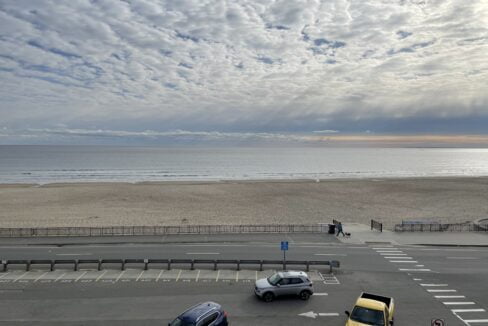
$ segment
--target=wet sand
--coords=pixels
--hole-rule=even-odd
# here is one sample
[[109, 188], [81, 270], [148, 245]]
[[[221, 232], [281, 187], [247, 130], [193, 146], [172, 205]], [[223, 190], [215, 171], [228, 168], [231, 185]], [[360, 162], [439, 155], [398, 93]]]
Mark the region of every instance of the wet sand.
[[488, 177], [478, 178], [455, 178], [372, 179], [324, 180], [319, 182], [307, 180], [257, 181], [140, 183], [136, 184], [120, 183], [53, 184], [43, 185], [0, 185], [0, 227], [108, 226], [206, 224], [291, 224], [330, 223], [333, 218], [346, 222], [356, 222], [368, 224], [371, 218], [381, 221], [388, 227], [405, 220], [431, 220], [454, 223], [474, 220], [488, 216]]

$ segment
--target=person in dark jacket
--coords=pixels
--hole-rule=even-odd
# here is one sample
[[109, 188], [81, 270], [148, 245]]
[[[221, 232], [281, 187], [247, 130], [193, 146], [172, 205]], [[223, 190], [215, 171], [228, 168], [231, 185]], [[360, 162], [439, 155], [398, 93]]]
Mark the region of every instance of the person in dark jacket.
[[341, 232], [344, 237], [345, 235], [343, 231], [343, 228], [341, 223], [340, 221], [337, 225], [337, 232], [336, 236], [340, 236], [339, 235]]

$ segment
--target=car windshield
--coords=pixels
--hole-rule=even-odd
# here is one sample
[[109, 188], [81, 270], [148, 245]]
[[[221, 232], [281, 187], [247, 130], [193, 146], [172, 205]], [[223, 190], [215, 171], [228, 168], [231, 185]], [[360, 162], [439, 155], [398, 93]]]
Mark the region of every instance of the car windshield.
[[271, 276], [267, 279], [270, 284], [272, 285], [276, 285], [281, 279], [282, 278], [278, 275], [280, 274], [275, 274]]
[[186, 322], [180, 319], [181, 318], [176, 318], [176, 319], [172, 321], [169, 325], [170, 326], [194, 326], [195, 324], [196, 323], [190, 322]]
[[384, 320], [384, 315], [382, 311], [369, 309], [362, 307], [355, 307], [351, 314], [350, 319], [354, 321], [362, 323], [368, 325], [374, 325], [383, 326], [385, 325]]

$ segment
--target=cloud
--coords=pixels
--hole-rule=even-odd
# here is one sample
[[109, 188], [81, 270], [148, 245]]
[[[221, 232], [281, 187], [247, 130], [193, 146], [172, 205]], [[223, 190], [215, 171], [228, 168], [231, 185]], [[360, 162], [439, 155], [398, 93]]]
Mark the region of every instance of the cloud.
[[371, 1], [349, 2], [341, 0], [323, 2], [312, 0], [263, 1], [191, 0], [167, 1], [146, 0], [134, 2], [113, 0], [93, 1], [78, 0], [41, 2], [34, 0], [0, 2], [0, 112], [2, 126], [17, 129], [53, 129], [56, 124], [63, 124], [74, 130], [184, 130], [220, 130], [232, 133], [276, 133], [311, 132], [316, 130], [346, 130], [353, 132], [397, 126], [397, 133], [413, 130], [424, 121], [454, 121], [439, 131], [449, 132], [459, 124], [467, 134], [488, 116], [488, 95], [486, 91], [488, 76], [487, 6], [480, 0], [466, 2], [414, 1]]

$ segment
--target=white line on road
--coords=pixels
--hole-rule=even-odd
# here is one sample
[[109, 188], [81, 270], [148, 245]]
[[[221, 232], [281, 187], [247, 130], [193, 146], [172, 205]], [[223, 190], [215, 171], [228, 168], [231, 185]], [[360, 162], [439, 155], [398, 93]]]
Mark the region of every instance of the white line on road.
[[43, 274], [36, 278], [33, 282], [36, 282], [47, 274], [49, 273], [49, 271], [44, 273]]
[[59, 253], [61, 254], [56, 254], [56, 256], [88, 256], [93, 254], [90, 253]]
[[426, 287], [441, 287], [448, 286], [448, 284], [435, 284], [430, 283], [426, 284], [420, 284], [421, 286]]
[[393, 257], [388, 256], [384, 256], [385, 259], [412, 259], [412, 257], [400, 256], [402, 257], [396, 256], [391, 256]]
[[339, 313], [318, 313], [319, 316], [339, 316]]
[[419, 278], [415, 278], [412, 280], [417, 281], [421, 281], [423, 280]]
[[[121, 272], [117, 277], [115, 280], [115, 282], [118, 282], [120, 278], [121, 278], [124, 273], [125, 275], [126, 270], [125, 270], [121, 271]], [[163, 271], [162, 269], [161, 272]]]
[[443, 304], [448, 305], [473, 305], [476, 303], [474, 302], [443, 302]]
[[347, 254], [313, 254], [316, 256], [347, 256]]
[[220, 270], [219, 269], [216, 277], [216, 282], [218, 282], [220, 274]]
[[488, 319], [478, 319], [476, 320], [462, 320], [465, 322], [469, 324], [476, 323], [488, 323]]
[[390, 261], [390, 262], [395, 263], [418, 263], [418, 261], [410, 261], [406, 260], [408, 261], [391, 260]]
[[380, 253], [380, 255], [385, 256], [407, 256], [407, 254], [403, 253]]
[[182, 271], [181, 269], [180, 269], [176, 279], [175, 281], [176, 283], [179, 279], [181, 275]]
[[376, 250], [387, 250], [396, 249], [392, 247], [388, 247], [382, 248], [375, 247], [371, 249]]
[[195, 277], [195, 282], [199, 282], [198, 281], [200, 274], [200, 272], [202, 271], [198, 270], [196, 278]]
[[65, 274], [66, 276], [66, 273], [64, 273], [62, 274], [53, 281], [56, 282], [61, 279]]
[[103, 273], [96, 278], [95, 282], [98, 282], [103, 276], [104, 275], [108, 272], [107, 271], [106, 269]]
[[463, 295], [437, 295], [433, 297], [435, 297], [436, 298], [441, 299], [445, 299], [452, 298], [450, 299], [459, 298], [465, 298], [465, 296]]
[[420, 272], [429, 272], [432, 270], [428, 269], [398, 269], [401, 271], [405, 271]]
[[160, 278], [164, 271], [165, 270], [161, 270], [157, 277], [155, 281], [158, 282]]
[[442, 293], [447, 292], [457, 292], [457, 290], [451, 289], [427, 289], [428, 292]]
[[215, 252], [189, 252], [185, 254], [189, 255], [218, 255], [221, 253]]
[[329, 294], [327, 293], [315, 293], [312, 295], [317, 296], [326, 296]]
[[13, 281], [12, 283], [14, 283], [21, 279], [21, 278], [30, 272], [27, 271], [14, 280]]
[[136, 279], [136, 282], [139, 281], [139, 280], [142, 276], [144, 272], [144, 270], [142, 270]]
[[474, 257], [446, 257], [446, 259], [454, 259], [469, 260], [478, 259], [480, 258]]
[[79, 276], [76, 278], [74, 282], [78, 282], [84, 275], [88, 273], [88, 271], [83, 272], [80, 276]]
[[479, 308], [481, 309], [452, 309], [451, 311], [455, 312], [453, 313], [457, 313], [474, 312], [484, 312], [487, 310]]

